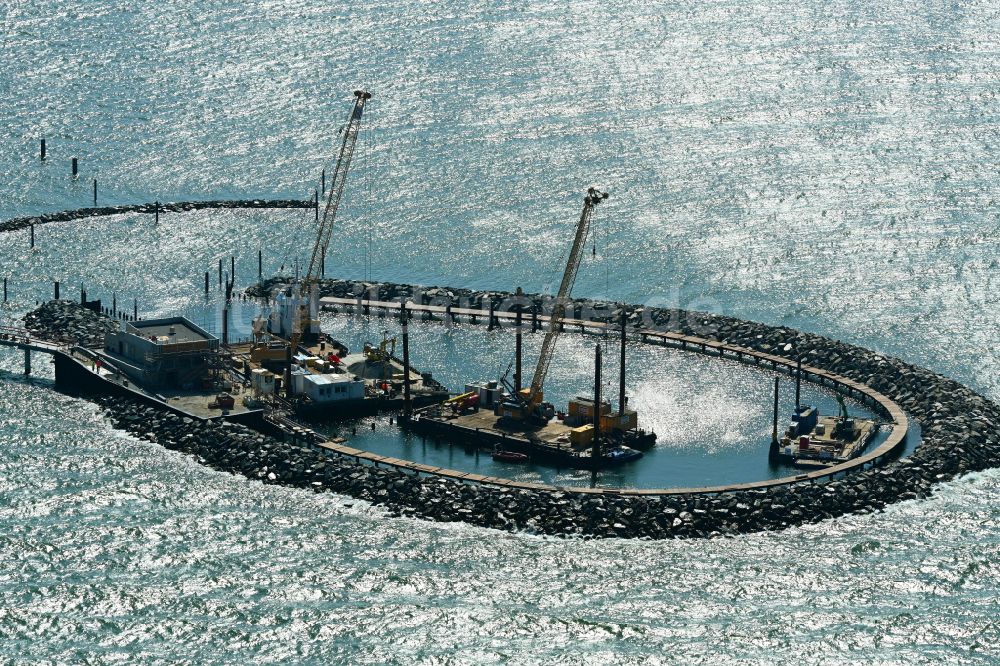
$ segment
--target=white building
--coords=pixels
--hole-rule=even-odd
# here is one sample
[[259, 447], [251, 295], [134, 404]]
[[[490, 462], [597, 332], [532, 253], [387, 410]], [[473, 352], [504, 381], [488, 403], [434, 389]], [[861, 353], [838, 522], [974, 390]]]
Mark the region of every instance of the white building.
[[347, 400], [363, 399], [365, 395], [365, 383], [360, 379], [348, 374], [315, 374], [300, 370], [292, 374], [293, 391], [297, 394], [307, 396], [317, 403]]

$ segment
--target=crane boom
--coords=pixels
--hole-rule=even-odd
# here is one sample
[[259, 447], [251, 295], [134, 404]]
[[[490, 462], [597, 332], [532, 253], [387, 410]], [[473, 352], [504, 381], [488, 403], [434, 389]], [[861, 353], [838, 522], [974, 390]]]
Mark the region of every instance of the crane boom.
[[356, 90], [354, 105], [343, 131], [343, 137], [322, 219], [317, 231], [316, 239], [305, 280], [306, 285], [317, 279], [324, 251], [329, 245], [338, 208], [343, 194], [361, 123], [364, 107], [371, 94], [361, 90]]
[[[319, 276], [323, 255], [330, 242], [338, 208], [344, 192], [347, 177], [357, 140], [364, 108], [371, 95], [368, 91], [356, 90], [354, 103], [346, 124], [342, 130], [343, 136], [323, 216], [317, 228], [316, 238], [307, 272], [302, 282], [304, 298], [310, 299], [308, 292]], [[290, 351], [294, 355], [302, 338], [303, 309], [301, 305], [296, 313], [290, 343]]]
[[527, 396], [522, 405], [529, 410], [534, 408], [541, 399], [543, 386], [552, 358], [556, 342], [561, 331], [561, 322], [565, 316], [566, 306], [579, 269], [594, 207], [610, 195], [589, 187], [585, 198], [583, 210], [577, 228], [573, 244], [556, 298], [530, 387], [526, 392]]

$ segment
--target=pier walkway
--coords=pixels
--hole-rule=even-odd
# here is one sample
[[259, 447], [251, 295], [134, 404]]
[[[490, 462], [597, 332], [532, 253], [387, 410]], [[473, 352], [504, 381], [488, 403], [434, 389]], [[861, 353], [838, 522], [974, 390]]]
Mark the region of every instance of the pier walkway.
[[0, 326], [0, 346], [24, 350], [24, 376], [31, 376], [31, 352], [38, 352], [52, 355], [67, 352], [68, 344], [46, 341], [32, 336], [29, 330], [5, 326]]
[[47, 341], [32, 337], [31, 333], [25, 329], [4, 326], [0, 326], [0, 346], [4, 346], [50, 354], [59, 351], [65, 351], [68, 345], [61, 343], [56, 343]]

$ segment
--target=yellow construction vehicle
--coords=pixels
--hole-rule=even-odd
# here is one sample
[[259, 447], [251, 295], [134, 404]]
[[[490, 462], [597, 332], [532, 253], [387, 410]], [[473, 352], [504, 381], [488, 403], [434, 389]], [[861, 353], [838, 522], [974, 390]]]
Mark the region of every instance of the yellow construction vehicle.
[[366, 343], [364, 347], [364, 354], [369, 361], [377, 363], [379, 362], [386, 363], [390, 362], [395, 352], [396, 338], [388, 336], [388, 331], [383, 331], [383, 339], [377, 347], [370, 343]]
[[394, 372], [391, 363], [395, 353], [396, 337], [389, 337], [388, 331], [383, 331], [383, 338], [377, 347], [371, 343], [365, 343], [363, 352], [367, 361], [374, 364], [380, 364], [382, 368], [381, 373], [381, 379], [389, 379], [393, 378]]

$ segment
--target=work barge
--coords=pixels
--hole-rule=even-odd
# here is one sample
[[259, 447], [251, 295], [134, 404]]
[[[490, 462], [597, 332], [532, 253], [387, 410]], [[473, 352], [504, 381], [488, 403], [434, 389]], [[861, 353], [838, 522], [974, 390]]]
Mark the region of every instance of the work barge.
[[[122, 396], [200, 422], [222, 421], [246, 425], [266, 433], [322, 440], [308, 424], [319, 421], [402, 410], [406, 402], [389, 387], [403, 385], [403, 361], [388, 353], [375, 364], [370, 359], [378, 350], [367, 349], [358, 355], [345, 354], [336, 381], [309, 366], [310, 351], [327, 345], [343, 354], [345, 347], [324, 337], [312, 348], [306, 343], [298, 349], [302, 361], [292, 370], [292, 377], [309, 372], [321, 386], [348, 383], [360, 390], [356, 395], [330, 393], [330, 400], [313, 400], [307, 395], [260, 390], [253, 382], [264, 374], [249, 359], [252, 343], [241, 342], [231, 345], [208, 332], [182, 316], [144, 320], [119, 313], [120, 318], [112, 318], [99, 301], [88, 301], [83, 291], [80, 302], [52, 300], [28, 315], [25, 328], [0, 327], [0, 346], [15, 347], [24, 351], [26, 376], [31, 374], [32, 353], [45, 353], [54, 359], [57, 387], [73, 394]], [[447, 397], [447, 391], [429, 375], [408, 366], [411, 388], [408, 399], [419, 406]], [[353, 375], [348, 368], [360, 369], [350, 361], [356, 357], [362, 367], [375, 366], [380, 374], [366, 378]]]
[[544, 399], [544, 385], [558, 339], [564, 330], [563, 322], [580, 265], [595, 208], [610, 196], [591, 186], [583, 199], [583, 206], [561, 281], [548, 320], [534, 372], [528, 385], [522, 382], [522, 355], [523, 306], [515, 305], [515, 357], [512, 380], [508, 381], [509, 370], [496, 382], [466, 384], [465, 392], [441, 404], [408, 414], [403, 423], [408, 428], [464, 441], [480, 447], [492, 445], [494, 459], [510, 462], [526, 462], [530, 459], [566, 467], [597, 469], [634, 462], [643, 456], [642, 451], [655, 445], [656, 434], [639, 429], [636, 411], [628, 408], [625, 387], [626, 320], [623, 313], [621, 320], [621, 354], [619, 408], [616, 415], [601, 395], [601, 345], [595, 347], [594, 398], [579, 397], [570, 401], [566, 413]]

